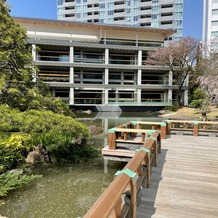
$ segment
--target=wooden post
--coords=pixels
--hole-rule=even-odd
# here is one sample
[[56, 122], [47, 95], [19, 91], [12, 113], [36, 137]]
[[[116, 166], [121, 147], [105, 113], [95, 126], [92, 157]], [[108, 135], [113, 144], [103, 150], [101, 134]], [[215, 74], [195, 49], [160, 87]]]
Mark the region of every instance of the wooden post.
[[169, 135], [171, 134], [171, 124], [170, 120], [166, 120], [166, 134]]
[[117, 217], [121, 217], [121, 215], [122, 209], [121, 211], [122, 200], [120, 199], [115, 207], [115, 216]]
[[205, 130], [209, 129], [207, 128], [207, 124], [204, 124], [203, 127], [204, 131]]
[[154, 156], [154, 166], [157, 167], [157, 140], [156, 139], [152, 139], [154, 140], [153, 144]]
[[116, 135], [117, 139], [122, 139], [122, 135], [121, 132], [117, 132]]
[[166, 139], [166, 123], [162, 122], [161, 123], [161, 139]]
[[136, 205], [137, 201], [136, 203], [137, 193], [137, 184], [135, 180], [133, 179], [131, 179], [131, 216], [132, 218], [136, 218]]
[[115, 128], [111, 128], [113, 129], [109, 129], [108, 132], [108, 139], [109, 149], [114, 150], [116, 149], [116, 137]]
[[124, 140], [125, 142], [128, 138], [128, 133], [126, 132], [124, 132], [123, 136], [124, 134]]
[[198, 121], [194, 121], [194, 125], [193, 136], [198, 136], [198, 132], [199, 134], [198, 129]]
[[[137, 129], [137, 122], [135, 121], [131, 121], [132, 130], [133, 129]], [[137, 133], [132, 133], [132, 137], [136, 137], [137, 135]]]
[[172, 128], [175, 128], [175, 123], [172, 123]]
[[149, 188], [150, 186], [150, 172], [151, 168], [150, 161], [150, 153], [147, 153], [146, 156], [145, 161], [147, 169], [146, 170], [146, 187]]
[[185, 123], [184, 126], [185, 129], [188, 129], [188, 123]]
[[145, 142], [145, 133], [142, 133], [142, 142]]

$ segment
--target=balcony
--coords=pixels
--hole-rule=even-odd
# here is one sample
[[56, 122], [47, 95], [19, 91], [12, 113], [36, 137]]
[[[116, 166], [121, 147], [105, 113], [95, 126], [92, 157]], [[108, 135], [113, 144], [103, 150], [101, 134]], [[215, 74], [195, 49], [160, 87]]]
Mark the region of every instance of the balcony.
[[36, 57], [36, 61], [44, 61], [59, 62], [69, 62], [69, 56], [49, 56], [41, 55], [37, 55]]

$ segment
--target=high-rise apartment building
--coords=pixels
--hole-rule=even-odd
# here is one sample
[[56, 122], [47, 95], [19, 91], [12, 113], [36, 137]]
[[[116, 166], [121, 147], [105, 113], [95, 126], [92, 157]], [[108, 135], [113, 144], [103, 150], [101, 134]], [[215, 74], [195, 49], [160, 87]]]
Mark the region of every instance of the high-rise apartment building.
[[[208, 45], [212, 43], [213, 38], [218, 37], [218, 0], [204, 0], [203, 11], [204, 9], [203, 16], [203, 31], [202, 38], [203, 42], [207, 44]], [[218, 45], [216, 42], [214, 45]]]
[[175, 34], [168, 39], [176, 40], [180, 39], [182, 35], [183, 25], [183, 0], [57, 0], [58, 7], [57, 11], [59, 20], [67, 20], [85, 22], [101, 23], [114, 24], [119, 24], [132, 25], [144, 27], [153, 27], [158, 28], [171, 29], [175, 30]]

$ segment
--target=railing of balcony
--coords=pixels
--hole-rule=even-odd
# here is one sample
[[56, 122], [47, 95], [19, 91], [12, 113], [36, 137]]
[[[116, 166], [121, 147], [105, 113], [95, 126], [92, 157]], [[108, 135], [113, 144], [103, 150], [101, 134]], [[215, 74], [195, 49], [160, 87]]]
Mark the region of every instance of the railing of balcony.
[[94, 63], [99, 64], [104, 64], [105, 62], [105, 60], [103, 59], [99, 59], [85, 58], [74, 58], [74, 62], [79, 63], [92, 63], [96, 64]]
[[169, 81], [167, 80], [161, 80], [163, 79], [157, 80], [153, 80], [145, 79], [147, 80], [142, 80], [141, 83], [143, 85], [151, 84], [154, 85], [168, 85], [169, 83]]
[[123, 65], [136, 65], [139, 63], [135, 60], [129, 60], [115, 59], [109, 59], [109, 64], [115, 64], [120, 65], [118, 64]]
[[69, 56], [51, 56], [37, 55], [36, 60], [39, 61], [47, 61], [62, 62], [69, 62]]
[[109, 39], [105, 39], [103, 38], [100, 40], [84, 40], [67, 38], [53, 37], [48, 37], [42, 36], [36, 35], [38, 36], [28, 36], [29, 41], [34, 40], [34, 41], [37, 40], [38, 42], [43, 41], [54, 42], [59, 43], [57, 42], [64, 43], [81, 43], [86, 44], [84, 43], [93, 44], [102, 44], [111, 45], [130, 46], [134, 46], [149, 47], [153, 48], [158, 47], [163, 47], [165, 43], [161, 42], [144, 41], [128, 40]]

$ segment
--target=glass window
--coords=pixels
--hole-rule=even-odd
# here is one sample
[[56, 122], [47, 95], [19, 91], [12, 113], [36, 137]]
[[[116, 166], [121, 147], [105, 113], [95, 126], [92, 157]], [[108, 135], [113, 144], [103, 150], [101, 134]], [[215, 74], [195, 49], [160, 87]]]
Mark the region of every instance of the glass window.
[[126, 12], [128, 14], [132, 13], [131, 12], [131, 9], [127, 9]]
[[99, 14], [100, 17], [105, 17], [105, 11], [100, 11]]
[[218, 26], [218, 21], [216, 20], [217, 21], [212, 21], [212, 26]]
[[175, 23], [176, 21], [176, 26], [182, 26], [182, 20], [176, 20]]
[[152, 13], [158, 13], [159, 9], [159, 6], [153, 6], [152, 9]]
[[111, 8], [109, 9], [113, 8], [114, 4], [115, 3], [112, 2], [108, 3], [108, 8]]
[[181, 19], [183, 15], [183, 13], [181, 12], [177, 12], [175, 13], [177, 20], [178, 18]]
[[77, 13], [76, 16], [76, 18], [81, 18], [81, 14], [79, 13]]
[[63, 0], [58, 0], [58, 5], [62, 5], [63, 4]]
[[182, 29], [176, 29], [176, 33], [179, 35], [183, 34], [182, 33]]
[[115, 13], [114, 12], [113, 10], [109, 10], [108, 13], [109, 16], [111, 16]]
[[212, 38], [213, 37], [217, 37], [218, 35], [218, 31], [214, 31], [212, 32], [211, 33]]
[[80, 3], [81, 3], [81, 0], [78, 0], [75, 2]]
[[81, 6], [76, 6], [76, 10], [78, 11], [81, 11]]
[[138, 16], [134, 16], [134, 21], [138, 21]]
[[99, 4], [99, 8], [101, 9], [105, 8], [105, 4], [104, 3], [100, 3], [102, 4]]
[[109, 23], [113, 23], [114, 21], [114, 19], [112, 18], [108, 18], [107, 22]]
[[178, 11], [183, 10], [183, 4], [181, 3], [177, 4], [176, 5], [176, 10]]
[[212, 3], [218, 3], [218, 0], [212, 0]]
[[212, 15], [218, 15], [218, 9], [213, 9], [212, 11]]

